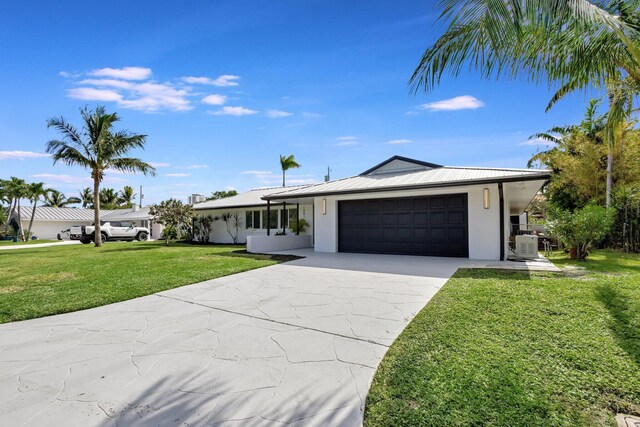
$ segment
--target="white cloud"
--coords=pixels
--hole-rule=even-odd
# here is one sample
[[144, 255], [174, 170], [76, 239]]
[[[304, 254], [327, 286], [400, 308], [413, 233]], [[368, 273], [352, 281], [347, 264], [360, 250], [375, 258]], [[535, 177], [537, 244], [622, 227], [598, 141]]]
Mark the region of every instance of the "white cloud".
[[191, 84], [196, 84], [211, 85], [221, 87], [225, 87], [238, 86], [239, 84], [236, 80], [240, 80], [240, 76], [232, 75], [222, 75], [214, 79], [206, 77], [199, 77], [189, 76], [180, 78], [185, 82]]
[[413, 142], [412, 140], [408, 139], [394, 139], [396, 140], [391, 140], [387, 141], [387, 144], [395, 145], [398, 144], [407, 144]]
[[227, 99], [227, 97], [223, 95], [215, 94], [210, 94], [212, 95], [205, 96], [201, 101], [206, 104], [213, 105], [222, 105], [226, 103]]
[[360, 142], [358, 137], [354, 136], [342, 136], [335, 139], [340, 142], [334, 145], [338, 146], [347, 146], [358, 145]]
[[213, 112], [209, 112], [210, 114], [215, 115], [228, 115], [237, 116], [252, 115], [257, 113], [260, 111], [253, 110], [240, 106], [233, 107], [231, 106], [226, 106], [220, 110]]
[[70, 98], [99, 101], [114, 101], [120, 107], [149, 112], [154, 112], [166, 109], [173, 111], [185, 111], [193, 109], [188, 98], [193, 95], [188, 89], [177, 88], [168, 83], [142, 82], [133, 82], [111, 79], [85, 79], [77, 83], [98, 87], [81, 87], [68, 90]]
[[419, 108], [431, 111], [449, 111], [469, 109], [476, 109], [484, 106], [484, 103], [475, 97], [468, 95], [463, 95], [452, 98], [420, 105]]
[[178, 167], [178, 169], [185, 169], [189, 170], [194, 169], [199, 169], [208, 168], [209, 166], [205, 164], [192, 164], [194, 165], [190, 165], [182, 167]]
[[279, 118], [288, 117], [293, 115], [293, 113], [279, 110], [268, 110], [266, 113], [267, 117], [272, 118]]
[[39, 158], [50, 157], [50, 155], [45, 153], [41, 153], [28, 151], [15, 150], [13, 151], [0, 151], [0, 160], [7, 159], [18, 159], [22, 160], [26, 159]]
[[519, 145], [532, 146], [545, 146], [554, 145], [554, 143], [550, 141], [546, 140], [542, 138], [533, 138], [535, 139], [530, 139], [526, 141], [519, 143]]
[[89, 87], [83, 87], [79, 88], [75, 88], [68, 90], [68, 96], [75, 99], [97, 101], [113, 101], [118, 102], [122, 100], [122, 95], [116, 92], [111, 90], [91, 88]]
[[124, 67], [122, 68], [103, 68], [90, 71], [88, 74], [93, 76], [104, 77], [108, 77], [117, 79], [132, 80], [143, 80], [147, 79], [151, 76], [152, 72], [151, 68], [135, 67]]
[[163, 162], [148, 162], [152, 167], [157, 168], [169, 167], [170, 165], [169, 163]]
[[192, 174], [186, 173], [169, 173], [164, 176], [169, 177], [187, 177], [191, 175]]

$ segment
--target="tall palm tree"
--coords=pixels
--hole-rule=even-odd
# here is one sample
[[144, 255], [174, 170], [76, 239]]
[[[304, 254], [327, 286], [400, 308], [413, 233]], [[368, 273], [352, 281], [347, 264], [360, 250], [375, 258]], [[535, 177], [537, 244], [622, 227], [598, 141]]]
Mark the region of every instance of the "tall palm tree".
[[51, 189], [45, 193], [44, 198], [45, 202], [44, 207], [52, 207], [61, 208], [68, 207], [68, 205], [81, 203], [80, 199], [76, 197], [71, 197], [67, 198], [63, 193], [57, 190]]
[[82, 131], [77, 129], [62, 117], [49, 119], [47, 126], [56, 128], [63, 135], [63, 140], [52, 140], [48, 142], [46, 151], [52, 155], [54, 164], [60, 161], [70, 166], [80, 166], [90, 170], [93, 181], [93, 195], [95, 232], [94, 241], [96, 246], [102, 246], [100, 230], [100, 185], [104, 177], [105, 170], [109, 168], [125, 172], [141, 172], [145, 174], [155, 175], [155, 168], [139, 159], [125, 156], [132, 149], [143, 148], [146, 140], [146, 135], [131, 133], [125, 130], [113, 132], [113, 124], [119, 120], [117, 113], [108, 114], [103, 106], [99, 106], [93, 111], [86, 107], [80, 110], [83, 121]]
[[107, 209], [115, 209], [119, 207], [119, 196], [116, 190], [112, 188], [102, 188], [100, 192], [99, 198], [101, 206]]
[[133, 205], [133, 201], [136, 195], [135, 191], [134, 190], [131, 186], [124, 186], [122, 190], [120, 191], [119, 202], [121, 204], [125, 206], [123, 207], [131, 208]]
[[87, 187], [79, 191], [79, 199], [81, 200], [82, 208], [87, 208], [91, 206], [93, 202], [93, 195], [91, 189], [92, 188]]
[[45, 184], [44, 182], [37, 182], [28, 184], [27, 188], [27, 192], [28, 198], [32, 203], [32, 211], [27, 233], [27, 236], [31, 237], [31, 232], [33, 223], [35, 216], [38, 201], [47, 194], [50, 190], [44, 188]]
[[282, 186], [285, 187], [285, 175], [287, 170], [293, 168], [298, 168], [302, 166], [296, 162], [294, 155], [285, 156], [281, 155], [280, 156], [280, 161], [282, 172]]
[[558, 83], [560, 87], [550, 100], [547, 109], [568, 93], [590, 86], [606, 87], [610, 100], [610, 113], [607, 118], [609, 156], [607, 206], [610, 199], [615, 135], [627, 118], [624, 97], [616, 97], [618, 82], [626, 76], [637, 86], [640, 82], [640, 17], [638, 0], [614, 1], [604, 5], [586, 0], [531, 1], [527, 0], [442, 0], [443, 11], [439, 19], [449, 22], [448, 29], [423, 55], [410, 80], [413, 90], [431, 90], [438, 85], [445, 71], [456, 77], [464, 66], [477, 69], [484, 78], [504, 76], [516, 79], [524, 75], [534, 82], [545, 82], [550, 85]]

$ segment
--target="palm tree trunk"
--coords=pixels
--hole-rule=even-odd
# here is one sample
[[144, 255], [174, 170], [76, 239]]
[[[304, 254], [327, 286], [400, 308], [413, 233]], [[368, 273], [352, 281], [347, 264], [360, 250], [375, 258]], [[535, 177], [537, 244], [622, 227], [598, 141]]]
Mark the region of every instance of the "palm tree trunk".
[[285, 169], [283, 169], [282, 174], [282, 186], [285, 187]]
[[23, 230], [21, 214], [20, 204], [20, 200], [18, 197], [17, 206], [18, 219], [19, 229], [19, 233], [22, 241], [24, 242], [25, 240], [24, 230]]
[[31, 237], [31, 232], [34, 219], [36, 210], [37, 203], [37, 199], [35, 199], [33, 200], [34, 204], [33, 205], [32, 212], [28, 228], [27, 236]]
[[4, 230], [5, 235], [7, 234], [9, 227], [10, 221], [14, 211], [14, 202], [13, 198], [9, 198], [9, 210], [8, 219], [5, 225], [5, 232]]
[[613, 147], [609, 146], [608, 148], [607, 161], [606, 187], [606, 195], [605, 206], [609, 209], [611, 201], [612, 183], [613, 158]]
[[96, 248], [102, 246], [102, 242], [100, 224], [100, 208], [99, 189], [100, 183], [99, 178], [94, 171], [94, 192], [93, 196], [94, 208], [94, 225], [95, 223], [94, 242]]
[[[607, 160], [606, 183], [606, 189], [605, 204], [606, 208], [610, 208], [611, 198], [612, 184], [613, 158], [613, 152], [615, 144], [616, 132], [616, 127], [611, 123], [606, 123], [609, 128], [606, 132], [608, 133], [607, 144]], [[608, 89], [609, 115], [608, 121], [612, 121], [611, 117], [612, 113], [611, 113], [615, 100], [615, 95], [613, 90], [609, 87]]]

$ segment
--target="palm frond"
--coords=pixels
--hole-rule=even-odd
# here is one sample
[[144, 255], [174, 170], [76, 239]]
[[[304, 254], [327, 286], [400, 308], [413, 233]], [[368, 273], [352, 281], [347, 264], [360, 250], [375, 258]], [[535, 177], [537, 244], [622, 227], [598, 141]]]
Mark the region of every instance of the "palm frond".
[[121, 157], [109, 160], [108, 167], [112, 168], [119, 171], [126, 172], [132, 172], [130, 173], [140, 172], [146, 175], [156, 176], [156, 169], [152, 166], [145, 162], [139, 159], [135, 158], [130, 158]]

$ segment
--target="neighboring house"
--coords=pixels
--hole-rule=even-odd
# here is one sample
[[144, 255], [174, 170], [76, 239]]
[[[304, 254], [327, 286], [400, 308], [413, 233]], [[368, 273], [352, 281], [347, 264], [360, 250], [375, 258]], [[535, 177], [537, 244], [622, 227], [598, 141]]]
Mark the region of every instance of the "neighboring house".
[[[46, 207], [42, 205], [36, 208], [32, 231], [32, 235], [40, 239], [56, 239], [58, 234], [62, 231], [66, 230], [75, 225], [91, 225], [94, 221], [94, 209]], [[138, 226], [147, 226], [151, 231], [151, 238], [156, 239], [160, 237], [162, 230], [158, 224], [153, 224], [153, 219], [149, 214], [149, 207], [142, 208], [134, 207], [132, 208], [100, 211], [101, 220], [108, 221], [126, 221]], [[32, 213], [32, 207], [21, 207], [21, 220], [23, 229], [27, 231]]]
[[[289, 189], [294, 189], [300, 187], [278, 187], [252, 190], [235, 196], [198, 203], [193, 206], [197, 216], [211, 215], [220, 218], [224, 213], [237, 214], [240, 220], [237, 239], [237, 243], [247, 243], [247, 236], [266, 236], [269, 229], [270, 234], [282, 232], [283, 226], [287, 234], [294, 234], [288, 227], [299, 218], [304, 218], [309, 225], [308, 229], [303, 233], [309, 241], [312, 232], [313, 216], [313, 204], [309, 203], [297, 205], [296, 203], [278, 204], [271, 203], [267, 211], [267, 201], [263, 200], [264, 196]], [[209, 239], [211, 243], [220, 243], [227, 244], [234, 242], [227, 229], [227, 224], [219, 218], [213, 224]], [[271, 219], [270, 224], [267, 218]]]
[[[308, 186], [286, 189], [258, 190], [267, 206], [257, 204], [257, 199], [249, 204], [262, 212], [280, 208], [283, 202], [289, 207], [299, 205], [308, 211], [305, 217], [311, 217], [313, 239], [307, 243], [318, 252], [349, 252], [467, 257], [475, 259], [504, 260], [508, 255], [508, 240], [511, 229], [511, 215], [522, 215], [530, 202], [550, 177], [550, 171], [542, 170], [469, 167], [448, 167], [398, 156], [394, 156], [357, 176]], [[275, 236], [273, 230], [263, 229], [261, 235], [248, 233], [248, 250], [254, 252], [298, 248], [302, 243], [289, 236], [289, 242], [281, 236]], [[219, 200], [216, 208], [225, 210], [225, 200]]]

